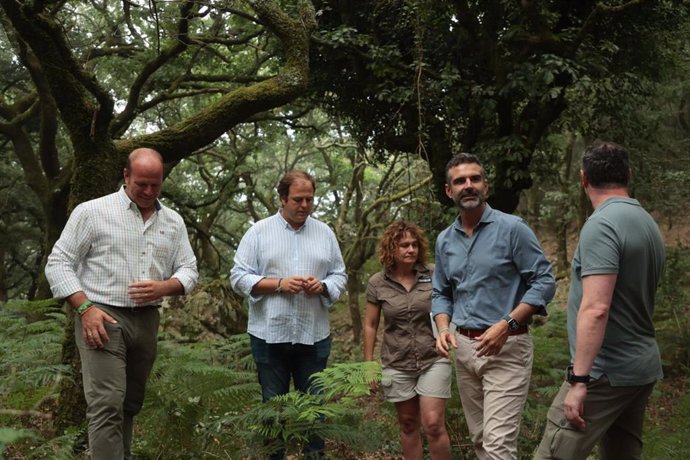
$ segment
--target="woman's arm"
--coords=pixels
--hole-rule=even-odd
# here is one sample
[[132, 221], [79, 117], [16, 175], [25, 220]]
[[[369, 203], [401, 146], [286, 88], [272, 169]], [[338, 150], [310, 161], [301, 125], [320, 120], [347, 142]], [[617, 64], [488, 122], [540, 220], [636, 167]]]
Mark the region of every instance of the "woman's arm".
[[376, 342], [377, 331], [380, 320], [380, 307], [373, 303], [367, 301], [364, 322], [364, 342], [363, 353], [365, 361], [372, 361], [374, 358], [374, 350]]

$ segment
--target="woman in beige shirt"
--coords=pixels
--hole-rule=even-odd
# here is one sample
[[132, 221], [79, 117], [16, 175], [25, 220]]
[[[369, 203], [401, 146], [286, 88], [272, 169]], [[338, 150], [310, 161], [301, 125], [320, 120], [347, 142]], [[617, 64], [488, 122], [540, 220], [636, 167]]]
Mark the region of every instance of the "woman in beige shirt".
[[406, 460], [423, 460], [423, 448], [419, 427], [423, 427], [429, 446], [429, 452], [433, 460], [450, 459], [450, 442], [445, 427], [445, 405], [450, 396], [451, 370], [450, 361], [437, 354], [430, 315], [431, 307], [431, 278], [433, 267], [426, 263], [428, 243], [422, 230], [414, 224], [403, 221], [396, 221], [387, 227], [379, 245], [379, 257], [384, 269], [370, 278], [367, 289], [367, 302], [364, 329], [364, 360], [373, 360], [378, 328], [382, 311], [384, 319], [384, 331], [381, 349], [382, 377], [381, 385], [385, 399], [395, 404], [398, 416], [403, 454]]

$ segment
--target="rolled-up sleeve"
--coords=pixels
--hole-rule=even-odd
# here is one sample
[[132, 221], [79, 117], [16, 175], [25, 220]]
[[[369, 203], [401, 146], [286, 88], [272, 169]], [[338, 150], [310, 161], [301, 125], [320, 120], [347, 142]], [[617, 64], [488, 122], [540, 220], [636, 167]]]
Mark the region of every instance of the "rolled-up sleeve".
[[58, 240], [55, 244], [47, 260], [45, 271], [46, 278], [50, 285], [51, 290], [55, 298], [63, 299], [75, 293], [84, 290], [77, 275], [77, 269], [79, 262], [85, 258], [91, 244], [93, 231], [87, 210], [83, 205], [79, 205], [73, 211]]
[[234, 264], [230, 273], [230, 278], [231, 286], [235, 292], [254, 301], [258, 300], [263, 296], [252, 296], [251, 292], [253, 288], [264, 276], [259, 273], [259, 263], [257, 259], [257, 252], [256, 248], [257, 242], [257, 235], [255, 230], [252, 226], [245, 234], [241, 240], [236, 252], [234, 259]]
[[432, 279], [432, 316], [439, 314], [446, 314], [452, 318], [454, 309], [453, 307], [454, 303], [453, 299], [452, 286], [449, 280], [447, 269], [447, 261], [443, 252], [443, 246], [442, 233], [437, 240], [435, 252], [435, 261], [436, 263]]
[[322, 281], [326, 283], [327, 291], [328, 296], [322, 296], [322, 300], [323, 304], [326, 308], [331, 309], [335, 303], [346, 289], [348, 277], [347, 277], [345, 264], [335, 235], [331, 232], [330, 237], [330, 242], [332, 266], [327, 275]]
[[536, 236], [526, 223], [523, 222], [515, 226], [514, 239], [512, 246], [513, 250], [514, 261], [520, 273], [528, 288], [522, 297], [521, 302], [537, 307], [539, 315], [546, 315], [546, 306], [552, 299], [555, 293], [556, 285], [551, 265], [545, 256], [542, 248]]
[[174, 262], [174, 270], [171, 277], [179, 280], [183, 287], [185, 294], [190, 293], [198, 282], [198, 276], [197, 261], [189, 240], [187, 229], [183, 222], [181, 222], [180, 240], [178, 246], [177, 255]]

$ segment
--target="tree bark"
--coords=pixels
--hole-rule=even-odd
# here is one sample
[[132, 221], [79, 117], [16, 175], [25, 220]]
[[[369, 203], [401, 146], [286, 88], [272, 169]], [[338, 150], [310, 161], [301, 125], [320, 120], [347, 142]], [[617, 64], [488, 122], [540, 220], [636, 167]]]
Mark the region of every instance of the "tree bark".
[[354, 269], [348, 268], [347, 272], [348, 274], [347, 290], [348, 296], [348, 308], [352, 324], [353, 338], [354, 343], [357, 344], [361, 343], [363, 327], [359, 298], [361, 291], [361, 273], [359, 269]]

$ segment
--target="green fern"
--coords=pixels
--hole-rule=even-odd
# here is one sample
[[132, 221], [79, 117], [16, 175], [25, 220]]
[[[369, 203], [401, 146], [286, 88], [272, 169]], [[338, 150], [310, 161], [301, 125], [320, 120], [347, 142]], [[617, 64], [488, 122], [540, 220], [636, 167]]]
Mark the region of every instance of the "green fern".
[[48, 440], [34, 447], [31, 451], [30, 459], [75, 460], [75, 454], [74, 450], [75, 446], [83, 445], [86, 443], [85, 439], [88, 435], [86, 426], [81, 428], [70, 428], [62, 435]]
[[39, 436], [32, 430], [24, 429], [4, 428], [0, 427], [0, 459], [4, 459], [3, 453], [8, 445], [21, 441], [29, 439], [35, 439]]
[[[55, 391], [60, 380], [69, 376], [69, 369], [60, 363], [60, 357], [64, 327], [65, 315], [56, 309], [55, 302], [40, 301], [42, 302], [12, 302], [0, 310], [0, 341], [3, 345], [0, 349], [0, 400], [1, 406], [21, 410], [31, 409], [33, 404], [48, 396], [47, 392]], [[41, 319], [31, 321], [34, 316]]]
[[[255, 405], [245, 413], [224, 417], [218, 421], [222, 429], [234, 428], [239, 436], [243, 438], [251, 451], [267, 453], [278, 448], [284, 449], [289, 453], [298, 453], [309, 439], [316, 436], [367, 450], [377, 445], [379, 441], [371, 429], [363, 429], [366, 422], [362, 415], [364, 411], [357, 397], [369, 394], [370, 384], [380, 378], [380, 366], [374, 362], [336, 364], [313, 376], [314, 385], [322, 390], [319, 394], [305, 394], [294, 391], [274, 398], [262, 404]], [[271, 444], [266, 445], [267, 438], [271, 440]]]
[[230, 414], [244, 413], [248, 406], [260, 403], [260, 392], [255, 373], [245, 370], [246, 363], [234, 361], [239, 356], [250, 355], [248, 339], [244, 338], [235, 338], [230, 341], [185, 345], [163, 341], [159, 346], [159, 354], [156, 365], [148, 384], [144, 409], [137, 419], [134, 450], [139, 456], [172, 459], [211, 458], [215, 455], [224, 456], [223, 452], [235, 452], [241, 449], [232, 436], [222, 437], [216, 428], [218, 418]]
[[[60, 363], [61, 347], [64, 332], [65, 316], [57, 302], [49, 300], [36, 302], [16, 301], [5, 304], [0, 310], [0, 388], [0, 407], [7, 409], [4, 415], [0, 416], [0, 431], [0, 453], [8, 444], [25, 443], [30, 441], [34, 446], [41, 445], [40, 435], [36, 431], [24, 429], [24, 418], [13, 414], [30, 414], [34, 411], [40, 411], [44, 402], [57, 398], [58, 385], [63, 378], [69, 378], [69, 369]], [[57, 458], [53, 454], [49, 458]]]

